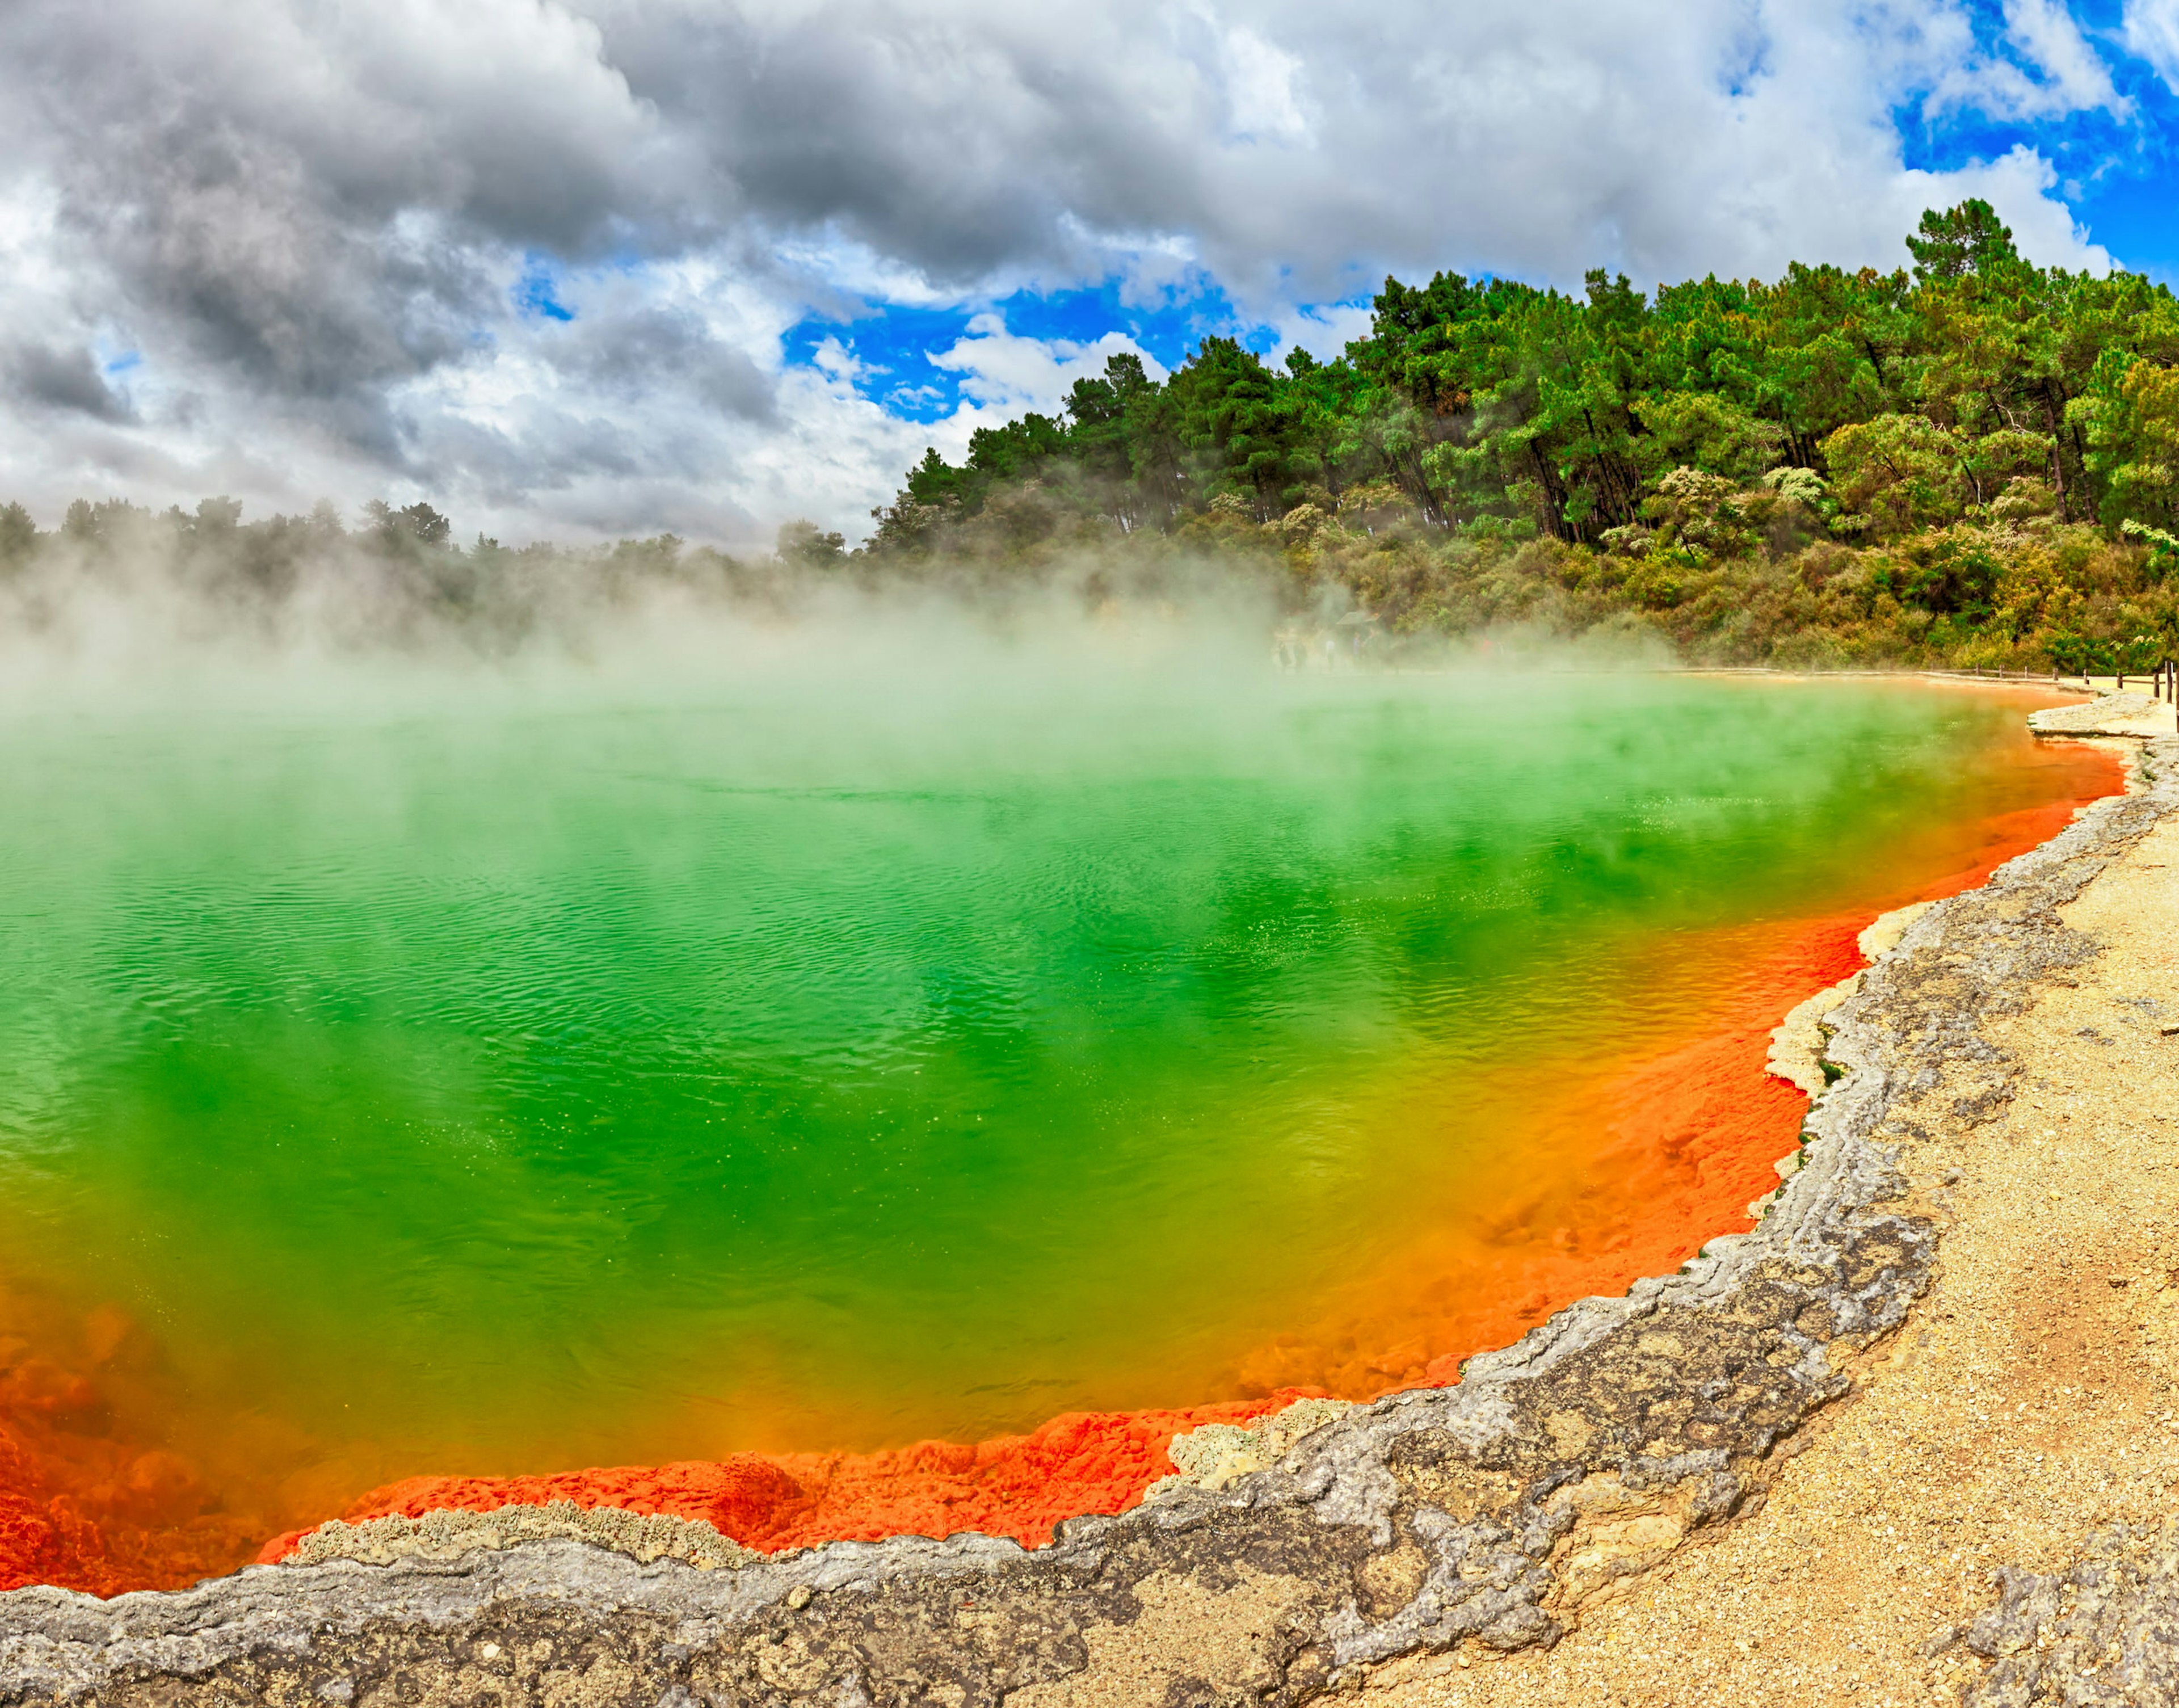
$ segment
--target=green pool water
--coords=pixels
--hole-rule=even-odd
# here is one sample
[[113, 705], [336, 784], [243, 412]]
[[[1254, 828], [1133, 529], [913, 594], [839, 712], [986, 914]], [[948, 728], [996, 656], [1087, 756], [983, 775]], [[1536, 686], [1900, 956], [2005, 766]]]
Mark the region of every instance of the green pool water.
[[1913, 689], [1627, 676], [1284, 678], [1252, 668], [1046, 667], [999, 671], [893, 664], [661, 673], [382, 671], [249, 690], [200, 683], [15, 701], [0, 717], [0, 1267], [73, 1308], [116, 1304], [151, 1337], [184, 1419], [250, 1420], [266, 1454], [338, 1460], [352, 1476], [659, 1460], [747, 1447], [858, 1447], [1026, 1426], [1064, 1409], [1192, 1402], [1222, 1361], [1291, 1320], [1326, 1278], [1458, 1200], [1464, 1166], [1503, 1135], [1417, 1138], [1386, 1113], [1428, 1084], [1457, 1114], [1466, 1075], [1672, 1024], [1687, 992], [1641, 974], [1673, 934], [1841, 906], [1927, 855], [1926, 827], [2032, 805], [2057, 786], [2018, 734], [2018, 704]]

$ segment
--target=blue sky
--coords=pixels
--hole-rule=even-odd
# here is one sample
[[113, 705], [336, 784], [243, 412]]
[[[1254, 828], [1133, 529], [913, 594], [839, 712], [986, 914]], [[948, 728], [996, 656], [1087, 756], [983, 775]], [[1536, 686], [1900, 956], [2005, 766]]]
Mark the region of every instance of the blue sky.
[[[782, 336], [784, 360], [805, 365], [829, 340], [849, 350], [869, 371], [856, 378], [856, 389], [900, 419], [928, 424], [952, 416], [961, 407], [971, 371], [931, 360], [958, 347], [978, 317], [996, 313], [1011, 334], [1062, 348], [1088, 348], [1112, 333], [1122, 334], [1164, 370], [1177, 367], [1205, 336], [1232, 336], [1261, 354], [1275, 351], [1285, 342], [1276, 327], [1240, 313], [1214, 279], [1195, 278], [1139, 305], [1128, 302], [1123, 280], [1115, 277], [1097, 285], [1039, 293], [1022, 288], [986, 302], [938, 307], [870, 303], [850, 318], [807, 316]], [[1364, 297], [1349, 305], [1328, 306], [1367, 307]]]

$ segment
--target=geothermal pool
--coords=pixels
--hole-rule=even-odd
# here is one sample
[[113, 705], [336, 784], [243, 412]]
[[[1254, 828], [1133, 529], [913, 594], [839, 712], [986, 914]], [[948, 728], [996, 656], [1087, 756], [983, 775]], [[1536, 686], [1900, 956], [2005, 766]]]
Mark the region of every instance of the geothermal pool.
[[[1852, 936], [1878, 910], [1973, 881], [2118, 783], [2105, 755], [2029, 741], [2021, 696], [1890, 684], [1627, 676], [1315, 678], [1035, 668], [955, 674], [930, 667], [672, 673], [656, 679], [510, 672], [459, 689], [427, 672], [255, 693], [141, 689], [0, 712], [0, 1581], [58, 1581], [106, 1591], [222, 1571], [392, 1480], [793, 1453], [789, 1488], [925, 1438], [974, 1443], [1073, 1412], [1203, 1406], [1302, 1387], [1353, 1398], [1437, 1380], [1572, 1299], [1682, 1262], [1772, 1184], [1804, 1104], [1760, 1070], [1765, 1033], [1795, 1001], [1856, 966]], [[923, 1526], [910, 1508], [817, 1508], [788, 1540]], [[1018, 1478], [1006, 1513], [966, 1498], [958, 1519], [1037, 1539], [1054, 1516]], [[896, 1485], [939, 1462], [884, 1458]]]

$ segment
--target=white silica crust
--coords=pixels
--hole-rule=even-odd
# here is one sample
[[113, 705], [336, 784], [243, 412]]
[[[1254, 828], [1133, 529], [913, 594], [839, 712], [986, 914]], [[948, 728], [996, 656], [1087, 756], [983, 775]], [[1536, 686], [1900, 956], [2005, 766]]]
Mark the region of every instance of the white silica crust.
[[522, 1541], [563, 1537], [613, 1550], [646, 1562], [668, 1557], [707, 1569], [737, 1568], [762, 1557], [727, 1538], [707, 1522], [613, 1508], [585, 1508], [563, 1500], [544, 1505], [513, 1505], [484, 1512], [439, 1510], [417, 1517], [389, 1516], [354, 1524], [334, 1519], [306, 1534], [282, 1563], [301, 1567], [342, 1558], [382, 1565], [401, 1557], [450, 1560], [475, 1548], [507, 1548]]

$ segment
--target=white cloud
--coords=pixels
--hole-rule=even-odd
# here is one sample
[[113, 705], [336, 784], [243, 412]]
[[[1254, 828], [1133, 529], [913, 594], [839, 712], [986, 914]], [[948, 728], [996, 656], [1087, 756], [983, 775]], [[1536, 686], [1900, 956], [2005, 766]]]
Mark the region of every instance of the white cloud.
[[962, 395], [983, 414], [1009, 416], [1028, 409], [1050, 414], [1061, 408], [1076, 379], [1101, 376], [1108, 358], [1119, 354], [1135, 354], [1152, 378], [1163, 379], [1166, 371], [1131, 338], [1117, 332], [1106, 333], [1093, 343], [1036, 339], [1009, 332], [1001, 315], [985, 312], [971, 319], [966, 335], [945, 351], [929, 354], [930, 365], [958, 374]]
[[1303, 63], [1245, 25], [1230, 25], [1219, 30], [1221, 69], [1229, 113], [1229, 133], [1236, 140], [1305, 144], [1314, 140], [1313, 128], [1304, 109], [1300, 91]]
[[2132, 107], [2116, 90], [2109, 70], [2069, 12], [2056, 0], [2006, 0], [2005, 10], [2008, 35], [2041, 73], [2055, 104], [2043, 110], [2063, 113], [2103, 109], [2123, 116]]
[[1374, 316], [1365, 303], [1299, 306], [1272, 316], [1271, 322], [1279, 338], [1274, 354], [1282, 360], [1287, 352], [1298, 346], [1320, 360], [1331, 360], [1343, 354], [1347, 343], [1367, 336]]
[[2170, 88], [2179, 92], [2179, 0], [2126, 0], [2121, 16], [2121, 38], [2128, 51], [2149, 63]]
[[1935, 84], [1932, 105], [1936, 109], [1971, 109], [2002, 120], [2053, 119], [2088, 111], [2105, 111], [2121, 118], [2131, 113], [2132, 105], [2116, 90], [2109, 69], [2066, 8], [2056, 0], [2004, 0], [2005, 41], [2013, 57], [1986, 54], [1973, 47], [1964, 19], [1944, 30], [1945, 38], [1966, 46]]

